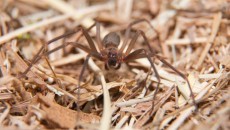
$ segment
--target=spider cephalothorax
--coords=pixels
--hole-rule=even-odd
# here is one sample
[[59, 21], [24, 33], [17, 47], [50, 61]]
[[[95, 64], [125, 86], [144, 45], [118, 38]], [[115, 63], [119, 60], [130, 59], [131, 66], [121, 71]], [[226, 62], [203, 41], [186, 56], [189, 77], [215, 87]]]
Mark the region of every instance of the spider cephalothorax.
[[101, 51], [104, 52], [105, 57], [106, 61], [105, 59], [105, 65], [106, 69], [119, 69], [121, 65], [121, 56], [118, 52], [118, 49], [117, 49], [120, 43], [120, 37], [117, 33], [113, 32], [111, 32], [106, 35], [102, 41], [102, 43], [104, 46], [105, 47], [104, 50]]
[[121, 65], [121, 60], [120, 62], [121, 57], [120, 56], [117, 52], [118, 52], [116, 48], [107, 48], [107, 60], [105, 64], [107, 70], [108, 69], [119, 69]]

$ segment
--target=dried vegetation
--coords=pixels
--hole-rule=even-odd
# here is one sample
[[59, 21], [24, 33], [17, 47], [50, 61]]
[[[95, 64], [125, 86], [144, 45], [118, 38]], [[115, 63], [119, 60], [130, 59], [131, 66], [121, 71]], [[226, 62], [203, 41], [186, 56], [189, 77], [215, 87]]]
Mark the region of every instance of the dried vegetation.
[[[229, 0], [204, 0], [200, 1], [190, 0], [122, 0], [109, 1], [101, 0], [65, 0], [0, 0], [0, 108], [0, 129], [36, 129], [69, 128], [98, 129], [216, 129], [225, 130], [230, 129], [230, 89], [229, 84], [230, 72], [230, 5]], [[79, 26], [87, 28], [93, 24], [96, 18], [102, 25], [101, 33], [102, 37], [109, 32], [116, 31], [124, 38], [124, 31], [130, 22], [142, 18], [149, 20], [159, 33], [160, 40], [156, 40], [156, 33], [145, 23], [138, 24], [134, 28], [143, 30], [146, 34], [152, 47], [169, 62], [180, 71], [187, 75], [192, 87], [198, 107], [196, 112], [189, 96], [188, 87], [183, 79], [159, 61], [154, 60], [161, 78], [160, 90], [157, 94], [154, 110], [151, 114], [152, 104], [152, 99], [157, 80], [154, 74], [150, 71], [150, 64], [145, 58], [131, 62], [116, 71], [105, 71], [103, 62], [91, 59], [79, 91], [77, 90], [78, 78], [86, 56], [85, 52], [72, 46], [68, 46], [49, 55], [45, 56], [32, 67], [25, 77], [20, 76], [30, 64], [31, 60], [46, 42]], [[68, 41], [77, 41], [86, 45], [86, 39], [77, 34], [59, 40], [49, 45], [46, 49], [50, 50]], [[147, 47], [143, 44], [143, 39], [139, 38], [134, 49]], [[96, 30], [92, 29], [89, 34], [94, 38]]]

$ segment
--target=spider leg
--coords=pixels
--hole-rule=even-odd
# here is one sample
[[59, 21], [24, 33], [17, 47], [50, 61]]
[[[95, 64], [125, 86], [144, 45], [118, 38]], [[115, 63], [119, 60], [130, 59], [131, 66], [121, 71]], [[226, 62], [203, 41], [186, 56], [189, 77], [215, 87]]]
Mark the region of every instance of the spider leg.
[[[40, 60], [44, 52], [46, 55], [46, 53], [49, 54], [55, 51], [64, 47], [69, 44], [76, 44], [73, 46], [77, 46], [76, 43], [77, 42], [69, 42], [54, 49], [49, 52], [46, 51], [47, 46], [53, 42], [70, 35], [72, 35], [79, 32], [80, 30], [82, 33], [85, 37], [89, 45], [92, 50], [93, 51], [97, 52], [96, 48], [93, 41], [89, 35], [87, 31], [93, 28], [96, 24], [94, 24], [91, 26], [86, 30], [84, 28], [80, 27], [73, 31], [66, 33], [55, 38], [49, 41], [40, 48], [38, 52], [34, 57], [31, 62], [30, 62], [28, 67], [22, 74], [22, 76], [25, 76], [31, 68], [33, 64], [34, 64]], [[81, 48], [85, 48], [82, 50], [87, 50], [87, 51], [90, 49], [84, 49], [86, 48], [81, 46], [83, 45], [78, 45], [80, 49]]]
[[[100, 60], [102, 60], [102, 58], [100, 54], [101, 53], [94, 52], [92, 52], [88, 54], [85, 60], [82, 68], [80, 74], [77, 87], [77, 93], [78, 97], [77, 95], [77, 101], [80, 101], [80, 84], [83, 78], [83, 75], [88, 64], [88, 62], [90, 58], [90, 57], [94, 57]], [[80, 109], [79, 106], [77, 106], [77, 110], [79, 113]], [[79, 120], [77, 116], [77, 122]]]
[[128, 62], [133, 61], [140, 58], [145, 58], [146, 56], [146, 55], [142, 53], [142, 49], [137, 49], [139, 50], [136, 50], [132, 52], [123, 58], [124, 63], [125, 62]]
[[78, 87], [80, 87], [80, 84], [82, 80], [83, 76], [84, 73], [87, 66], [88, 62], [90, 58], [90, 57], [94, 57], [100, 60], [104, 60], [103, 59], [100, 54], [101, 53], [94, 52], [92, 52], [88, 54], [84, 62], [83, 67], [81, 70], [78, 83]]
[[[25, 76], [31, 68], [33, 64], [35, 64], [39, 59], [40, 61], [40, 57], [42, 57], [38, 55], [40, 55], [46, 50], [44, 48], [55, 41], [56, 41], [67, 36], [73, 35], [74, 34], [80, 31], [78, 30], [74, 30], [69, 32], [68, 32], [53, 39], [47, 42], [47, 44], [45, 44], [42, 46], [34, 57], [29, 64], [29, 66], [22, 74], [22, 76]], [[90, 28], [92, 28], [91, 26]]]
[[[42, 57], [42, 56], [46, 56], [62, 48], [71, 44], [75, 47], [79, 48], [87, 52], [88, 53], [90, 53], [90, 49], [89, 49], [86, 47], [82, 45], [77, 42], [68, 42], [64, 43], [64, 44], [57, 47], [47, 52], [44, 51], [48, 49], [44, 49], [43, 52], [45, 54], [41, 55], [41, 52], [43, 51], [39, 51], [36, 55], [35, 58], [33, 58], [31, 63], [30, 63], [28, 67], [22, 74], [22, 76], [24, 76], [28, 73], [31, 68], [33, 64], [37, 63]], [[48, 46], [43, 45], [44, 47], [44, 48]]]
[[[193, 92], [191, 88], [191, 86], [186, 76], [174, 67], [171, 65], [163, 58], [153, 53], [148, 54], [149, 57], [155, 57], [161, 61], [163, 63], [174, 71], [186, 81], [188, 85], [190, 93], [190, 95], [192, 99], [193, 104], [194, 104], [196, 110], [198, 108], [196, 102], [195, 103], [195, 98]], [[143, 50], [141, 49], [139, 49], [134, 51], [128, 55], [123, 59], [125, 62], [129, 62], [134, 60], [136, 59], [143, 58], [147, 57], [145, 55], [147, 54], [143, 53]], [[152, 66], [155, 64], [151, 65], [153, 64], [150, 65]]]
[[64, 44], [57, 47], [53, 49], [48, 52], [45, 53], [45, 55], [48, 55], [66, 46], [71, 45], [84, 51], [88, 53], [90, 53], [90, 49], [87, 47], [83, 45], [82, 45], [78, 42], [65, 42]]
[[139, 54], [143, 54], [141, 55], [145, 57], [142, 57], [142, 58], [146, 57], [144, 58], [147, 58], [151, 65], [151, 66], [153, 69], [157, 79], [158, 80], [156, 89], [155, 90], [153, 97], [152, 106], [152, 111], [154, 110], [154, 106], [155, 106], [154, 102], [156, 98], [156, 95], [159, 89], [159, 87], [161, 80], [158, 72], [152, 60], [150, 55], [149, 55], [145, 49], [140, 49], [136, 50], [131, 53], [124, 58], [125, 63], [126, 62], [131, 61], [137, 59]]
[[161, 61], [163, 63], [174, 71], [185, 80], [186, 80], [187, 83], [189, 88], [190, 94], [191, 99], [192, 97], [192, 101], [194, 105], [196, 110], [197, 110], [198, 107], [195, 100], [195, 96], [194, 95], [190, 84], [189, 81], [185, 75], [178, 70], [165, 60], [161, 57], [157, 55], [154, 56]]
[[[191, 94], [190, 95], [192, 99], [193, 103], [195, 107], [195, 109], [197, 109], [197, 105], [195, 101], [193, 92], [191, 88], [191, 86], [186, 76], [171, 65], [165, 60], [161, 57], [157, 55], [156, 56], [156, 51], [153, 50], [150, 45], [146, 36], [144, 32], [140, 30], [137, 30], [137, 32], [135, 36], [131, 41], [125, 53], [126, 58], [125, 56], [124, 60], [129, 61], [139, 58], [143, 58], [147, 56], [145, 56], [146, 52], [144, 53], [145, 54], [141, 53], [141, 50], [137, 50], [131, 53], [130, 53], [133, 47], [136, 42], [138, 36], [141, 35], [144, 39], [144, 43], [147, 44], [148, 47], [151, 52], [152, 53], [148, 54], [149, 57], [153, 57], [153, 56], [157, 58], [163, 63], [173, 70], [178, 74], [184, 79], [185, 79], [189, 87], [189, 90]], [[151, 66], [153, 67], [152, 63]]]
[[141, 35], [143, 37], [144, 41], [145, 45], [146, 43], [148, 47], [151, 52], [151, 53], [156, 54], [156, 52], [150, 45], [150, 43], [149, 43], [147, 38], [145, 34], [142, 30], [137, 30], [137, 31], [134, 37], [131, 41], [125, 53], [125, 55], [128, 55], [131, 51], [134, 46], [134, 45], [136, 42], [137, 38]]
[[146, 19], [140, 19], [135, 21], [134, 21], [129, 24], [128, 27], [125, 32], [125, 39], [119, 51], [119, 52], [123, 52], [125, 48], [125, 46], [126, 46], [128, 41], [128, 37], [129, 37], [132, 26], [134, 26], [134, 25], [142, 22], [146, 22], [151, 28], [153, 30], [155, 30], [153, 31], [157, 33], [157, 36], [159, 36], [158, 30], [157, 32], [156, 29], [151, 25], [150, 21], [149, 21]]
[[[52, 67], [48, 59], [48, 55], [44, 55], [45, 57], [46, 63], [47, 61], [48, 66], [50, 69], [53, 75], [55, 81], [56, 81], [60, 88], [63, 88], [63, 86], [61, 82], [57, 77], [57, 76]], [[49, 51], [47, 51], [48, 49], [48, 44], [46, 44], [48, 43], [44, 44], [44, 50], [42, 51], [47, 52]], [[36, 59], [39, 60], [39, 58]]]
[[48, 65], [48, 66], [50, 69], [53, 75], [54, 80], [57, 82], [60, 88], [64, 88], [61, 82], [58, 78], [51, 65], [46, 55], [45, 59]]

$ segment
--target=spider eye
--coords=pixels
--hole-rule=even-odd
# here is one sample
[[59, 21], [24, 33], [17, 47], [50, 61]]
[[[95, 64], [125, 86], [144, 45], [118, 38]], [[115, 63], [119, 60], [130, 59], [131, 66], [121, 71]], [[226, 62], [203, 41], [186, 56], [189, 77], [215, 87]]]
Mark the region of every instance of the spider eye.
[[117, 62], [116, 59], [109, 59], [108, 62], [109, 66], [116, 66]]
[[121, 67], [121, 63], [117, 62], [117, 60], [115, 59], [109, 59], [106, 65], [106, 69], [108, 70], [109, 69], [119, 69]]

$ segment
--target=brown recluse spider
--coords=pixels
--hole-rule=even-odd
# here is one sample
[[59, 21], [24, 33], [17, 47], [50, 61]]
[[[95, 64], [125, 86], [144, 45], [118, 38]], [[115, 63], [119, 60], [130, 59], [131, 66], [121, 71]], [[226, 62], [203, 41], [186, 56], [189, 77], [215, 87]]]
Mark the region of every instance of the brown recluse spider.
[[[86, 58], [79, 77], [78, 86], [79, 87], [83, 77], [84, 72], [86, 68], [90, 57], [93, 57], [101, 61], [105, 62], [105, 65], [106, 69], [119, 69], [121, 65], [121, 63], [125, 63], [141, 58], [147, 58], [151, 65], [158, 81], [157, 86], [155, 92], [153, 96], [153, 105], [152, 105], [154, 108], [154, 101], [159, 88], [160, 82], [160, 77], [156, 68], [151, 58], [152, 57], [159, 59], [159, 60], [174, 71], [180, 76], [184, 79], [185, 79], [188, 85], [192, 99], [193, 103], [195, 106], [195, 108], [197, 108], [193, 93], [189, 82], [186, 76], [175, 68], [169, 63], [161, 57], [158, 55], [156, 53], [151, 47], [145, 34], [142, 30], [135, 30], [135, 34], [134, 36], [128, 44], [128, 38], [130, 34], [133, 25], [137, 24], [138, 23], [144, 22], [148, 23], [153, 30], [158, 34], [158, 33], [153, 27], [148, 20], [144, 19], [142, 19], [131, 22], [125, 32], [125, 39], [123, 44], [122, 44], [120, 49], [118, 49], [118, 47], [120, 43], [120, 37], [116, 32], [112, 32], [108, 33], [101, 41], [100, 34], [100, 24], [97, 22], [87, 29], [87, 30], [81, 27], [71, 32], [69, 32], [53, 39], [49, 41], [48, 42], [47, 44], [43, 45], [43, 46], [32, 60], [28, 67], [22, 75], [26, 75], [32, 66], [34, 64], [44, 56], [46, 56], [53, 52], [58, 50], [66, 46], [71, 44], [76, 47], [81, 49], [87, 52], [88, 54]], [[67, 42], [62, 45], [59, 46], [48, 52], [47, 53], [46, 49], [49, 44], [62, 38], [76, 33], [78, 32], [81, 31], [82, 35], [84, 35], [88, 43], [90, 48], [87, 47], [82, 45], [77, 42]], [[135, 43], [139, 36], [143, 36], [144, 42], [147, 45], [150, 52], [148, 52], [144, 49], [138, 49], [131, 52], [133, 48]], [[92, 29], [95, 25], [96, 27], [96, 40], [98, 47], [99, 50], [97, 50], [95, 45], [93, 41], [88, 32], [88, 30]], [[127, 45], [127, 49], [124, 51], [126, 47]]]

